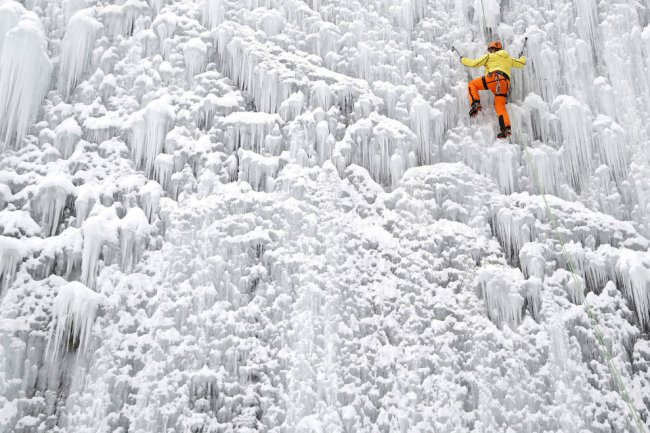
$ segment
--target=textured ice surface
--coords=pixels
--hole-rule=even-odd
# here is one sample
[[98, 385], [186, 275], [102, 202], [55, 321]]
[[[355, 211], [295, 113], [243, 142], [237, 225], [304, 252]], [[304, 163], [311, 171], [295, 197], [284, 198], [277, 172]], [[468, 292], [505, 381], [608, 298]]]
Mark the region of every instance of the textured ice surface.
[[[618, 433], [639, 431], [608, 366], [615, 365], [647, 431], [650, 418], [650, 135], [650, 11], [648, 2], [570, 0], [464, 0], [455, 2], [412, 0], [106, 0], [0, 1], [0, 432], [543, 432]], [[453, 44], [467, 56], [481, 56], [488, 38], [500, 38], [512, 55], [520, 50], [527, 35], [527, 68], [514, 71], [509, 109], [513, 122], [512, 140], [497, 142], [492, 95], [482, 94], [484, 112], [471, 122], [467, 117], [466, 82], [481, 72], [463, 69], [449, 48]], [[585, 305], [598, 320], [611, 360], [605, 356]]]

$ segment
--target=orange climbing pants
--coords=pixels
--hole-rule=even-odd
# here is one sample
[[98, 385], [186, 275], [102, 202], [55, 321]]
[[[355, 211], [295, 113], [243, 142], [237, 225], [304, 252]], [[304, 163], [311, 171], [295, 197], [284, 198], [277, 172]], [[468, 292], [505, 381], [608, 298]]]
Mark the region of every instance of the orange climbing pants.
[[495, 96], [495, 101], [494, 103], [499, 122], [500, 128], [510, 127], [510, 119], [506, 107], [507, 99], [510, 88], [510, 84], [509, 79], [502, 75], [492, 73], [483, 77], [477, 78], [469, 82], [468, 86], [469, 90], [470, 102], [480, 101], [479, 90], [491, 90]]

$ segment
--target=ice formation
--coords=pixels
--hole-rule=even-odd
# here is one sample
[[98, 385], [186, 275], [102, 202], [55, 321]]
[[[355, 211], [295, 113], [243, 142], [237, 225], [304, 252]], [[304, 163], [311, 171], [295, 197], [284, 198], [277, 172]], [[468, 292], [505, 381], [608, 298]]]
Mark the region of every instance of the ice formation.
[[98, 32], [103, 25], [93, 17], [93, 11], [90, 9], [85, 9], [75, 13], [70, 19], [67, 27], [66, 34], [61, 43], [62, 44], [61, 61], [59, 67], [59, 87], [66, 97], [69, 97], [79, 81], [82, 75], [90, 65], [93, 50]]
[[103, 297], [94, 292], [84, 285], [78, 282], [72, 282], [60, 287], [52, 307], [53, 325], [48, 340], [48, 354], [54, 358], [61, 352], [76, 351], [80, 354], [87, 350], [92, 336], [92, 329], [95, 322], [99, 306], [104, 302]]
[[[0, 137], [6, 145], [15, 142], [20, 148], [20, 142], [27, 132], [36, 116], [42, 100], [49, 87], [52, 64], [49, 58], [46, 47], [47, 43], [41, 21], [33, 12], [22, 12], [22, 14], [16, 24], [3, 35], [0, 51], [0, 102]], [[3, 15], [9, 9], [5, 7], [2, 11]], [[14, 6], [14, 11], [21, 9]], [[15, 3], [9, 0], [4, 3]], [[5, 31], [0, 27], [0, 32]]]
[[43, 235], [50, 236], [56, 234], [63, 211], [70, 196], [74, 194], [74, 187], [67, 176], [60, 174], [46, 177], [43, 182], [38, 185], [38, 188], [31, 201], [32, 212], [35, 220], [41, 223]]
[[153, 171], [155, 158], [162, 152], [166, 135], [172, 128], [175, 117], [174, 109], [170, 104], [162, 99], [158, 99], [151, 102], [143, 109], [133, 114], [131, 120], [131, 147], [136, 164], [139, 169], [143, 169], [146, 173], [151, 174]]
[[486, 266], [479, 271], [478, 279], [482, 294], [485, 300], [488, 317], [500, 327], [503, 322], [514, 327], [518, 326], [521, 321], [524, 301], [524, 297], [521, 296], [522, 274], [517, 270], [513, 270], [509, 268], [491, 267]]
[[74, 118], [75, 117], [68, 117], [55, 128], [55, 145], [59, 152], [62, 158], [67, 159], [71, 156], [76, 146], [82, 137], [83, 133], [82, 129]]
[[187, 77], [190, 82], [192, 78], [199, 73], [203, 72], [206, 66], [208, 47], [200, 38], [195, 38], [188, 41], [183, 51], [185, 60]]
[[[83, 250], [80, 281], [90, 287], [94, 287], [95, 280], [97, 271], [98, 261], [105, 248], [110, 255], [110, 249], [115, 247], [118, 242], [118, 227], [116, 211], [114, 207], [98, 209], [82, 224], [83, 244]], [[133, 232], [131, 236], [136, 235]]]
[[[646, 2], [541, 1], [307, 0], [64, 0], [60, 2], [0, 0], [0, 338], [0, 432], [227, 432], [430, 432], [640, 432], [611, 369], [615, 365], [642, 423], [650, 428], [650, 340], [650, 204], [649, 123], [650, 5]], [[461, 68], [451, 45], [470, 57], [484, 54], [486, 41], [499, 38], [512, 55], [521, 51], [526, 36], [527, 67], [513, 71], [509, 104], [514, 136], [497, 142], [493, 96], [482, 93], [483, 114], [468, 120], [467, 81], [483, 72]], [[602, 341], [591, 320], [598, 320]]]
[[12, 282], [18, 265], [26, 253], [24, 245], [18, 240], [10, 237], [0, 236], [0, 292], [3, 296], [9, 286]]

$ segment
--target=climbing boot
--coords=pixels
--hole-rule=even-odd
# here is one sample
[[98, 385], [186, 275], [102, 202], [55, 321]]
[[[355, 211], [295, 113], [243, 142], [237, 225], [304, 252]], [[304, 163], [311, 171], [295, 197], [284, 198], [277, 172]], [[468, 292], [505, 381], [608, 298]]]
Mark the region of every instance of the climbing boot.
[[504, 139], [510, 136], [511, 136], [511, 127], [504, 127], [504, 129], [503, 127], [498, 135], [497, 133], [497, 138], [502, 139]]
[[480, 102], [481, 101], [476, 101], [472, 103], [471, 108], [469, 112], [469, 116], [472, 118], [476, 116], [480, 112], [482, 108]]

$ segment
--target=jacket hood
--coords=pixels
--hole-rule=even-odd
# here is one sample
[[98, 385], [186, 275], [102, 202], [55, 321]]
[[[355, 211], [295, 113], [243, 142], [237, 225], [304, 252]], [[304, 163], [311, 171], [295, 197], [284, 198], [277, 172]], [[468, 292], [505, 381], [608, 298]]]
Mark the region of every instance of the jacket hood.
[[492, 54], [495, 54], [499, 56], [504, 58], [509, 57], [509, 53], [506, 51], [502, 49]]

